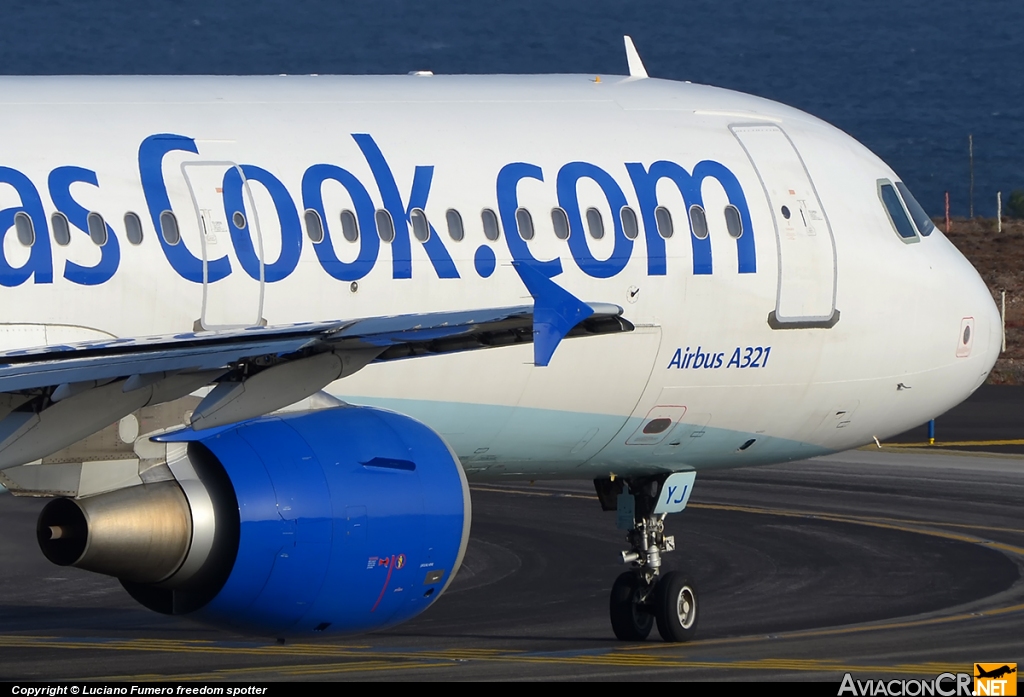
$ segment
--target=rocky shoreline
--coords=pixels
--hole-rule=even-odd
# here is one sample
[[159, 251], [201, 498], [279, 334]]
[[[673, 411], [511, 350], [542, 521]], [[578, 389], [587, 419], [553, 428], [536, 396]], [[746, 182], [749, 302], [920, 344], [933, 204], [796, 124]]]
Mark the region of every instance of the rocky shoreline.
[[[952, 220], [951, 229], [947, 236], [978, 270], [991, 292], [998, 307], [1002, 290], [1006, 292], [1006, 351], [1001, 355], [988, 379], [988, 384], [1024, 384], [1024, 220], [1003, 218], [1002, 233], [997, 232], [997, 220], [993, 218], [956, 219]], [[940, 230], [944, 230], [944, 219], [934, 219]]]

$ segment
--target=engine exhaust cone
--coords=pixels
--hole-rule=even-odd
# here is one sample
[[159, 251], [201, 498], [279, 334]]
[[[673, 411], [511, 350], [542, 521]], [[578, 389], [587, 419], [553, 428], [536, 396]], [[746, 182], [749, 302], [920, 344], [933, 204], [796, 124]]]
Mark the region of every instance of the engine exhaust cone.
[[[85, 516], [79, 507], [70, 499], [60, 498], [52, 501], [42, 511], [37, 523], [37, 539], [44, 556], [55, 565], [70, 566], [80, 559], [87, 546], [88, 527]], [[55, 529], [61, 534], [54, 534]]]
[[37, 523], [37, 539], [45, 557], [57, 565], [72, 566], [140, 583], [156, 583], [168, 578], [182, 565], [191, 543], [192, 525], [190, 507], [178, 483], [168, 481], [136, 486], [81, 499], [55, 499], [43, 509]]

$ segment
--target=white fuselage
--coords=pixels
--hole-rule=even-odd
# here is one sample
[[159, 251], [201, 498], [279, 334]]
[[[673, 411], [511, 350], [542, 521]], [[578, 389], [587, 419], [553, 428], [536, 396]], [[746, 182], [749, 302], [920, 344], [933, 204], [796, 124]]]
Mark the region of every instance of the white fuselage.
[[[424, 421], [451, 443], [470, 476], [580, 477], [772, 463], [853, 447], [911, 428], [959, 403], [985, 380], [1000, 347], [1000, 323], [993, 301], [975, 270], [939, 231], [905, 240], [898, 235], [879, 196], [880, 181], [897, 182], [897, 175], [855, 140], [812, 116], [766, 100], [710, 87], [648, 79], [578, 76], [309, 77], [1, 78], [0, 227], [7, 227], [0, 266], [2, 348], [249, 324], [294, 322], [523, 304], [529, 297], [510, 261], [536, 261], [559, 284], [583, 300], [619, 304], [635, 332], [563, 342], [548, 368], [534, 367], [529, 345], [370, 366], [329, 388], [348, 401], [390, 407]], [[17, 241], [15, 212], [28, 213], [36, 236], [31, 247]], [[167, 209], [176, 217], [181, 242], [161, 241], [160, 217]], [[99, 213], [109, 228], [102, 248], [87, 233], [89, 212]], [[352, 210], [360, 226], [357, 242], [344, 238], [341, 211]], [[396, 223], [395, 241], [380, 241], [377, 228], [385, 210]], [[426, 242], [416, 238], [412, 209], [422, 209], [431, 227]], [[70, 222], [70, 243], [62, 246], [52, 217], [59, 210]], [[498, 239], [488, 239], [481, 215], [488, 208], [500, 218]], [[142, 244], [128, 241], [126, 212], [141, 219]], [[569, 240], [555, 234], [554, 207], [567, 211]], [[306, 211], [314, 211], [328, 238], [314, 244]], [[446, 212], [460, 214], [465, 239], [452, 239]], [[624, 205], [635, 213], [638, 235], [632, 240], [620, 214]], [[525, 213], [529, 213], [535, 235], [524, 241]], [[242, 229], [232, 220], [232, 205], [245, 215]], [[656, 223], [668, 211], [673, 233]], [[594, 208], [605, 232], [595, 237]]]

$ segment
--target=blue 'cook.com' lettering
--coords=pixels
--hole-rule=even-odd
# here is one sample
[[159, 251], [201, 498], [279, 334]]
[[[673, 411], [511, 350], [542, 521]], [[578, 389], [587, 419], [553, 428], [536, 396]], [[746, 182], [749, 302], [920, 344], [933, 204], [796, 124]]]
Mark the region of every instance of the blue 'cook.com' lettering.
[[[633, 253], [635, 240], [626, 233], [619, 211], [629, 204], [622, 186], [608, 171], [592, 163], [577, 161], [562, 165], [554, 175], [546, 178], [542, 166], [524, 162], [508, 163], [497, 172], [495, 182], [497, 205], [509, 256], [553, 277], [563, 272], [563, 258], [537, 259], [526, 240], [517, 234], [518, 186], [525, 179], [552, 184], [558, 206], [565, 211], [569, 224], [568, 255], [582, 272], [594, 278], [610, 278], [622, 272]], [[226, 220], [245, 220], [242, 226], [230, 225], [230, 237], [239, 268], [225, 255], [203, 261], [179, 241], [156, 235], [166, 260], [179, 276], [194, 283], [214, 283], [236, 272], [272, 283], [286, 279], [296, 270], [305, 239], [296, 201], [277, 175], [252, 163], [226, 168], [220, 189]], [[334, 164], [320, 163], [309, 165], [301, 179], [301, 209], [318, 214], [324, 234], [320, 242], [312, 242], [319, 264], [328, 275], [340, 281], [356, 281], [373, 271], [382, 248], [377, 231], [378, 208], [365, 184], [348, 170]], [[740, 215], [743, 233], [735, 239], [739, 274], [756, 273], [755, 243], [747, 200], [736, 176], [723, 164], [708, 160], [697, 163], [691, 173], [676, 163], [662, 160], [647, 166], [637, 162], [623, 163], [643, 222], [648, 276], [667, 274], [666, 239], [659, 232], [657, 187], [663, 180], [677, 188], [687, 208], [704, 205], [702, 187], [707, 178], [717, 182]], [[37, 186], [19, 170], [0, 165], [0, 190], [12, 188], [20, 204], [0, 211], [0, 285], [14, 287], [31, 280], [36, 284], [52, 283], [54, 273], [47, 216]], [[432, 165], [415, 166], [411, 182], [398, 182], [381, 148], [369, 134], [351, 135], [371, 173], [381, 208], [393, 221], [395, 234], [390, 246], [392, 279], [407, 279], [413, 276], [411, 221], [413, 211], [427, 206], [435, 171]], [[173, 151], [202, 155], [193, 138], [175, 134], [154, 134], [143, 140], [138, 151], [139, 175], [151, 223], [159, 234], [162, 214], [173, 212], [182, 225], [195, 218], [195, 211], [173, 210], [163, 169], [164, 158]], [[350, 196], [360, 231], [357, 257], [348, 263], [337, 258], [321, 192], [326, 181], [341, 185]], [[51, 202], [75, 231], [88, 234], [89, 211], [72, 196], [71, 183], [102, 187], [96, 170], [63, 165], [52, 170], [46, 183]], [[281, 237], [278, 259], [260, 261], [244, 209], [247, 188], [262, 187], [272, 200]], [[595, 257], [586, 231], [577, 188], [584, 179], [598, 186], [612, 212], [612, 254], [606, 260]], [[121, 255], [116, 231], [105, 222], [107, 239], [93, 267], [64, 261], [63, 278], [80, 285], [100, 285], [110, 280], [119, 268]], [[9, 262], [2, 243], [20, 212], [29, 217], [36, 235], [25, 261], [18, 267]], [[425, 240], [419, 240], [437, 279], [456, 279], [461, 277], [441, 235], [431, 226]], [[698, 276], [713, 273], [711, 238], [695, 235], [691, 226], [692, 273]], [[482, 278], [493, 273], [495, 254], [490, 240], [476, 251], [474, 268]], [[721, 367], [724, 353], [700, 359], [701, 367]], [[696, 361], [677, 352], [679, 365]]]

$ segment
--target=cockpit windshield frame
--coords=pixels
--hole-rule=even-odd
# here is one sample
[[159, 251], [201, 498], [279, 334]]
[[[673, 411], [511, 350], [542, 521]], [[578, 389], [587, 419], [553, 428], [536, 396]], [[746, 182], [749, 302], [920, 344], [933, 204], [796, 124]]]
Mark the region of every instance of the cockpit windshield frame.
[[894, 184], [889, 179], [877, 179], [877, 193], [883, 208], [898, 238], [906, 244], [917, 243], [921, 241], [918, 230], [904, 204]]

